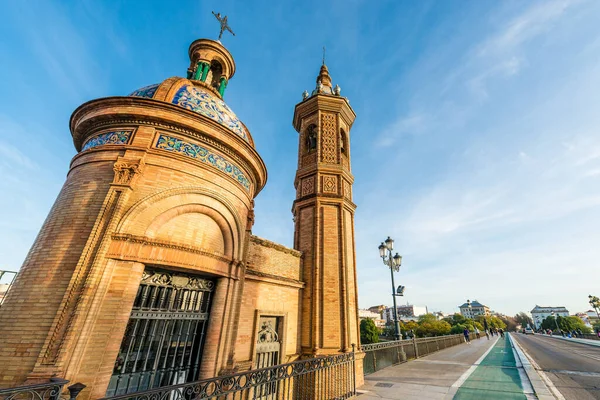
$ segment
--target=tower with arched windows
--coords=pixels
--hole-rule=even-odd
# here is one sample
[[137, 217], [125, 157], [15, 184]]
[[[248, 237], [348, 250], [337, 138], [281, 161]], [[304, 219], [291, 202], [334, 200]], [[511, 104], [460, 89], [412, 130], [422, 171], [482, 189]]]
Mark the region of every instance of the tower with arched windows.
[[352, 344], [359, 344], [354, 233], [354, 214], [356, 207], [352, 200], [353, 177], [351, 172], [349, 133], [356, 116], [347, 99], [341, 96], [339, 86], [333, 87], [327, 66], [322, 64], [315, 89], [311, 94], [305, 92], [303, 101], [296, 105], [292, 124], [299, 134], [298, 167], [295, 178], [296, 198], [292, 208], [295, 224], [294, 247], [303, 253], [302, 263], [303, 279], [306, 285], [302, 297], [301, 352], [311, 356], [350, 351]]

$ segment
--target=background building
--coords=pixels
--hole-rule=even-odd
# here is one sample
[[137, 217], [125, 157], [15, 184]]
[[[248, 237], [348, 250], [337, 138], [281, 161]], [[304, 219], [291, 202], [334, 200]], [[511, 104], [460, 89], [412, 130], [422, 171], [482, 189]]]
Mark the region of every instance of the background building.
[[368, 319], [372, 319], [375, 324], [378, 328], [382, 328], [386, 326], [386, 321], [383, 319], [379, 313], [370, 311], [371, 310], [364, 310], [360, 309], [358, 310], [359, 320]]
[[376, 305], [378, 306], [373, 306], [368, 308], [369, 311], [374, 312], [379, 314], [382, 319], [384, 314], [384, 313], [387, 308], [387, 306], [383, 305]]
[[[397, 315], [399, 320], [405, 320], [408, 318], [413, 318], [415, 319], [420, 316], [428, 313], [427, 306], [417, 306], [408, 304], [404, 305], [397, 306]], [[388, 307], [385, 311], [385, 317], [386, 321], [391, 322], [394, 320], [393, 307]]]
[[585, 314], [587, 315], [587, 319], [590, 325], [592, 325], [597, 324], [600, 320], [596, 311], [594, 310], [588, 310]]
[[555, 317], [558, 316], [565, 317], [569, 316], [569, 312], [566, 308], [561, 306], [557, 307], [543, 307], [536, 305], [531, 311], [532, 318], [536, 329], [539, 329], [544, 319], [552, 315], [553, 311]]
[[459, 306], [460, 312], [465, 318], [470, 318], [472, 319], [480, 315], [490, 316], [490, 310], [488, 306], [482, 304], [476, 300], [475, 300], [470, 303], [470, 308], [467, 302]]

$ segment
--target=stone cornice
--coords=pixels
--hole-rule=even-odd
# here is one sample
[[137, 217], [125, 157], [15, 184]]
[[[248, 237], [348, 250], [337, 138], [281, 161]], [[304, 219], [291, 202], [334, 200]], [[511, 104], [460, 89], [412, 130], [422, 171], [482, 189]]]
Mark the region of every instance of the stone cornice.
[[315, 95], [302, 102], [297, 104], [295, 107], [293, 119], [293, 125], [296, 130], [300, 132], [302, 119], [309, 115], [319, 111], [324, 112], [328, 112], [339, 113], [344, 122], [351, 128], [356, 116], [354, 111], [346, 98], [337, 96], [325, 95]]
[[250, 241], [259, 245], [263, 247], [272, 248], [281, 252], [283, 252], [299, 258], [302, 254], [300, 251], [286, 247], [280, 244], [264, 239], [254, 235], [250, 235]]
[[301, 281], [293, 279], [270, 274], [269, 274], [255, 270], [247, 266], [246, 271], [246, 279], [253, 279], [281, 285], [286, 286], [290, 286], [298, 288], [305, 288], [305, 283]]
[[[217, 260], [229, 263], [234, 261], [218, 253], [209, 251], [201, 248], [190, 246], [185, 246], [162, 240], [128, 234], [119, 234], [115, 233], [111, 235], [111, 239], [117, 241], [121, 241], [165, 248], [183, 251], [198, 254], [217, 259]], [[235, 263], [239, 265], [239, 262]]]

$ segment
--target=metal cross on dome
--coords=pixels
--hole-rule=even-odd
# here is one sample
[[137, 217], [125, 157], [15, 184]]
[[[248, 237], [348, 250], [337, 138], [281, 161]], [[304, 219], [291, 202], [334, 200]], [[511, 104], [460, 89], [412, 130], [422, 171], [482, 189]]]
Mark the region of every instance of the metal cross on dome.
[[231, 29], [227, 22], [227, 16], [223, 16], [222, 18], [220, 13], [215, 13], [213, 10], [212, 13], [220, 23], [220, 33], [218, 39], [220, 41], [225, 30], [229, 31], [234, 37], [236, 35], [235, 34]]

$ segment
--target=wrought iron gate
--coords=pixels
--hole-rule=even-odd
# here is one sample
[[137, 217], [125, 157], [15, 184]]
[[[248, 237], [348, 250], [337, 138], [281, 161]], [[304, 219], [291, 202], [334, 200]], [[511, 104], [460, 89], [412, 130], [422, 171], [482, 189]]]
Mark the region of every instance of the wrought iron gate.
[[198, 378], [204, 335], [209, 315], [211, 296], [214, 289], [214, 282], [192, 275], [146, 268], [141, 281], [109, 385], [106, 396], [112, 396], [194, 381]]

